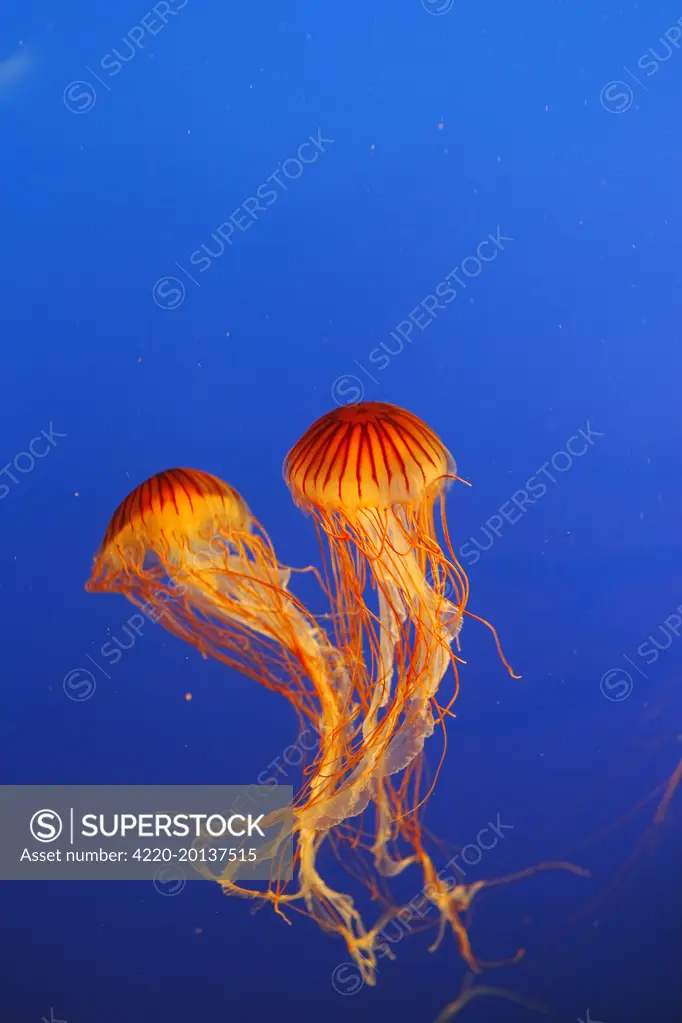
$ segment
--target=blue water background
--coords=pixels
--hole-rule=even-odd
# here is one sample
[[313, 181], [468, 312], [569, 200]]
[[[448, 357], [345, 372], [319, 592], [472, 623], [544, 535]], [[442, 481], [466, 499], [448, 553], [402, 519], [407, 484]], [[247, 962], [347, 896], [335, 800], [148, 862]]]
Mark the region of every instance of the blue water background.
[[[679, 759], [681, 642], [671, 630], [682, 599], [680, 391], [680, 48], [660, 41], [682, 14], [673, 3], [454, 3], [384, 0], [359, 4], [188, 2], [134, 49], [121, 41], [148, 13], [134, 1], [53, 6], [29, 0], [3, 11], [0, 60], [21, 58], [0, 88], [2, 139], [1, 456], [3, 695], [0, 723], [0, 779], [5, 783], [251, 783], [296, 737], [296, 721], [286, 703], [150, 625], [114, 665], [102, 653], [134, 611], [124, 598], [85, 594], [92, 558], [113, 509], [133, 487], [160, 469], [184, 464], [218, 474], [238, 488], [270, 533], [284, 564], [320, 563], [312, 524], [294, 507], [280, 473], [284, 453], [317, 416], [354, 397], [394, 402], [422, 416], [451, 448], [464, 479], [447, 498], [451, 534], [470, 576], [472, 609], [495, 624], [520, 681], [507, 677], [485, 627], [466, 622], [461, 688], [446, 761], [426, 821], [456, 851], [498, 815], [509, 829], [466, 879], [496, 878], [545, 860], [570, 860], [591, 870], [591, 879], [549, 872], [483, 893], [470, 925], [477, 954], [493, 961], [527, 948], [523, 963], [484, 975], [486, 980], [545, 1002], [562, 1021], [672, 1021], [680, 1018], [680, 799], [650, 836], [631, 872], [622, 870], [652, 822], [657, 800], [620, 820], [670, 775]], [[429, 1023], [457, 993], [465, 972], [451, 936], [430, 956], [430, 932], [396, 942], [396, 962], [382, 961], [375, 989], [338, 993], [331, 978], [348, 953], [305, 919], [287, 924], [202, 882], [170, 898], [141, 883], [0, 884], [3, 1023], [35, 1023], [51, 1014], [70, 1023], [200, 1023], [307, 1020]], [[297, 179], [281, 177], [276, 199], [201, 272], [190, 258], [243, 203], [318, 131], [325, 140]], [[401, 352], [392, 333], [486, 238], [505, 236], [490, 262], [470, 264], [455, 297], [428, 322], [422, 312]], [[481, 999], [462, 1018], [493, 1023], [537, 1018], [529, 1009]], [[97, 689], [88, 701], [68, 700], [62, 680], [79, 666], [92, 670]], [[512, 495], [541, 480], [546, 489], [507, 520]], [[33, 467], [20, 453], [53, 429], [53, 444]], [[584, 455], [559, 456], [580, 430], [593, 432]], [[316, 611], [325, 609], [310, 580], [296, 589]], [[651, 635], [663, 646], [652, 663], [638, 649]], [[404, 883], [406, 899], [422, 887], [416, 875]], [[396, 352], [387, 363], [374, 354], [383, 342]], [[112, 74], [113, 49], [131, 57]]]

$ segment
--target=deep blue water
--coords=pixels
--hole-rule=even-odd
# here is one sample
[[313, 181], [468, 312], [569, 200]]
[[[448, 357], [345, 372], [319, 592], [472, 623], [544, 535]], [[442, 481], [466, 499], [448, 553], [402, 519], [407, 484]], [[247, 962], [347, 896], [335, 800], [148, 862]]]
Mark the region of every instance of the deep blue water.
[[[680, 86], [682, 82], [682, 11], [672, 3], [472, 3], [467, 0], [394, 0], [338, 5], [169, 1], [152, 12], [139, 3], [46, 5], [9, 3], [0, 25], [0, 124], [2, 128], [2, 530], [3, 712], [0, 718], [0, 779], [5, 783], [251, 783], [296, 736], [295, 717], [282, 701], [150, 624], [115, 664], [103, 653], [134, 611], [123, 597], [88, 596], [83, 588], [109, 516], [130, 489], [160, 469], [186, 464], [225, 477], [244, 495], [288, 565], [320, 563], [313, 525], [295, 508], [280, 474], [285, 451], [321, 413], [361, 397], [398, 403], [423, 417], [451, 449], [470, 488], [458, 484], [448, 498], [450, 530], [472, 584], [471, 608], [495, 624], [520, 681], [503, 672], [487, 629], [466, 622], [462, 687], [446, 760], [426, 823], [455, 850], [500, 816], [505, 835], [466, 878], [496, 878], [544, 860], [570, 860], [592, 871], [591, 879], [549, 872], [483, 893], [470, 925], [476, 952], [493, 961], [527, 948], [523, 963], [484, 974], [487, 981], [542, 1001], [563, 1021], [667, 1023], [680, 1018], [682, 801], [673, 799], [664, 824], [651, 830], [657, 799], [627, 813], [671, 775], [679, 758], [682, 575], [680, 415]], [[303, 918], [288, 927], [267, 908], [257, 914], [203, 882], [165, 898], [150, 883], [39, 883], [0, 884], [1, 1023], [118, 1023], [318, 1020], [428, 1023], [456, 996], [465, 973], [451, 936], [430, 956], [425, 933], [398, 940], [373, 989], [337, 992], [330, 980], [345, 950]], [[482, 998], [461, 1017], [493, 1023], [537, 1018], [528, 1008]], [[62, 680], [78, 667], [91, 670], [97, 687], [88, 701], [68, 700]], [[316, 591], [305, 576], [297, 589], [315, 611]]]

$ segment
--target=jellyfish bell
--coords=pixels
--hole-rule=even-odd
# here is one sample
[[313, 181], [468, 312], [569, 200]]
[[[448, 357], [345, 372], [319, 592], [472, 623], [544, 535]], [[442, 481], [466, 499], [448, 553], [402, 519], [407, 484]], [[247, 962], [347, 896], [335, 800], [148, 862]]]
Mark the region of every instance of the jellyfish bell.
[[144, 573], [145, 567], [159, 562], [175, 573], [186, 564], [209, 567], [210, 559], [207, 549], [216, 537], [229, 537], [234, 533], [249, 533], [252, 529], [251, 513], [243, 498], [229, 484], [205, 472], [191, 469], [171, 469], [154, 475], [136, 488], [122, 501], [112, 516], [95, 559], [92, 575], [85, 588], [90, 592], [124, 589], [131, 579]]
[[[189, 593], [197, 600], [205, 599], [211, 604], [219, 590], [228, 588], [227, 580], [239, 578], [243, 592], [245, 579], [253, 579], [253, 588], [266, 579], [288, 582], [288, 571], [271, 564], [255, 564], [253, 558], [240, 557], [239, 549], [252, 537], [255, 546], [254, 522], [247, 504], [235, 489], [216, 476], [198, 470], [178, 468], [158, 473], [138, 486], [123, 500], [114, 513], [95, 559], [92, 575], [85, 588], [90, 592], [115, 591], [127, 593], [136, 604], [142, 599], [153, 606], [163, 600], [165, 616], [169, 613], [168, 604]], [[233, 576], [225, 572], [225, 568], [233, 569]]]
[[[316, 422], [289, 453], [285, 461], [284, 474], [295, 501], [304, 509], [313, 513], [328, 536], [351, 539], [379, 573], [383, 566], [401, 567], [401, 574], [414, 568], [408, 555], [417, 550], [422, 558], [437, 551], [433, 535], [433, 506], [456, 475], [455, 460], [430, 428], [411, 413], [383, 402], [367, 402], [359, 405], [336, 409]], [[390, 558], [392, 553], [404, 559]]]
[[455, 460], [433, 431], [415, 415], [394, 405], [382, 402], [363, 402], [356, 405], [336, 409], [321, 417], [304, 435], [289, 453], [285, 461], [284, 473], [296, 501], [305, 506], [341, 511], [349, 518], [363, 509], [388, 508], [394, 505], [418, 505], [430, 489], [440, 490], [448, 480], [456, 476]]

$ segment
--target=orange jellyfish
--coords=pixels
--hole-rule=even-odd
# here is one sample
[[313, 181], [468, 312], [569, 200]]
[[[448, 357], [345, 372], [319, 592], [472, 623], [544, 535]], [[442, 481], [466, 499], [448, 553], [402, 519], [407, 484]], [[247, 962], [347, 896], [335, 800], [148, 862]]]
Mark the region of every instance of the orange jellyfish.
[[[433, 431], [415, 415], [385, 402], [367, 402], [330, 412], [315, 423], [288, 454], [283, 472], [297, 504], [312, 513], [329, 546], [331, 577], [329, 591], [334, 610], [338, 646], [351, 666], [368, 703], [364, 736], [391, 736], [389, 745], [380, 752], [386, 775], [404, 769], [421, 749], [441, 712], [433, 698], [450, 663], [455, 671], [455, 697], [458, 684], [457, 658], [451, 647], [458, 638], [469, 594], [468, 580], [451, 547], [445, 515], [445, 492], [450, 481], [457, 479], [454, 459]], [[378, 607], [372, 610], [365, 601], [368, 570], [378, 597]], [[434, 509], [439, 502], [446, 554], [436, 535]], [[398, 715], [404, 719], [401, 728], [396, 728]], [[392, 694], [390, 684], [395, 673], [396, 685]], [[367, 646], [371, 663], [364, 663]]]
[[93, 570], [85, 589], [91, 592], [120, 592], [162, 622], [167, 629], [198, 648], [204, 656], [213, 656], [274, 690], [285, 693], [306, 725], [318, 723], [319, 701], [329, 689], [328, 678], [337, 676], [337, 688], [343, 689], [343, 668], [329, 641], [314, 619], [287, 589], [291, 571], [279, 563], [269, 538], [236, 490], [215, 476], [194, 469], [174, 469], [156, 474], [136, 488], [116, 509], [95, 559]]
[[[279, 913], [283, 904], [298, 902], [324, 929], [346, 936], [350, 945], [365, 937], [364, 927], [351, 898], [328, 887], [316, 868], [316, 855], [330, 828], [323, 808], [347, 773], [348, 733], [353, 714], [349, 707], [349, 684], [345, 666], [322, 629], [287, 588], [291, 570], [280, 565], [266, 533], [255, 520], [241, 496], [225, 482], [206, 473], [189, 469], [175, 469], [157, 474], [136, 488], [115, 511], [97, 555], [87, 589], [91, 592], [118, 592], [157, 616], [167, 629], [200, 650], [206, 656], [213, 656], [288, 698], [301, 721], [318, 735], [317, 753], [296, 801], [294, 816], [299, 889], [285, 894], [278, 880], [265, 892], [242, 888], [231, 880], [229, 866], [218, 880], [226, 892], [273, 902]], [[276, 860], [280, 842], [290, 836], [282, 832], [269, 850], [269, 858]]]
[[[425, 893], [440, 913], [439, 943], [449, 923], [469, 966], [479, 970], [462, 919], [483, 882], [452, 886], [438, 874], [424, 845], [419, 817], [423, 743], [449, 710], [438, 702], [438, 688], [452, 663], [457, 694], [457, 657], [453, 652], [466, 610], [469, 584], [450, 547], [444, 512], [444, 491], [456, 472], [453, 460], [436, 436], [415, 416], [389, 405], [371, 403], [325, 416], [290, 453], [285, 467], [296, 501], [312, 511], [332, 553], [328, 583], [337, 647], [288, 587], [292, 570], [280, 564], [268, 536], [239, 494], [224, 481], [198, 470], [175, 469], [159, 473], [135, 489], [116, 509], [96, 556], [88, 591], [120, 592], [152, 614], [173, 634], [284, 696], [319, 740], [295, 803], [293, 831], [281, 832], [265, 853], [274, 863], [286, 838], [295, 839], [296, 886], [293, 890], [274, 877], [263, 891], [239, 886], [229, 865], [220, 877], [202, 871], [228, 894], [270, 902], [281, 917], [288, 906], [314, 919], [324, 931], [342, 937], [365, 982], [373, 985], [384, 925], [400, 912], [379, 875], [388, 879], [412, 863], [422, 866]], [[367, 885], [380, 907], [378, 920], [368, 928], [350, 895], [334, 889], [320, 874], [318, 863], [322, 849], [330, 849], [347, 869]], [[447, 554], [439, 544], [433, 514], [439, 500]], [[375, 609], [365, 598], [370, 580], [378, 592]]]
[[[355, 766], [339, 785], [337, 797], [326, 804], [321, 826], [362, 813], [371, 802], [374, 807], [374, 839], [371, 847], [376, 870], [385, 876], [398, 874], [411, 863], [420, 862], [434, 903], [455, 930], [465, 959], [475, 965], [451, 892], [444, 889], [423, 846], [418, 810], [425, 797], [420, 791], [423, 746], [438, 722], [442, 725], [459, 689], [458, 658], [451, 647], [457, 643], [469, 595], [468, 581], [452, 550], [445, 515], [445, 491], [456, 476], [455, 460], [434, 432], [416, 415], [384, 402], [366, 402], [328, 412], [309, 429], [284, 460], [284, 475], [296, 503], [314, 516], [323, 551], [328, 547], [328, 586], [338, 647], [348, 667], [362, 722], [352, 762]], [[444, 706], [437, 702], [438, 690], [450, 664], [454, 670], [454, 692]], [[445, 551], [439, 541], [434, 518], [438, 503]], [[367, 592], [370, 582], [378, 595], [372, 605]], [[512, 673], [492, 632], [505, 667]], [[409, 849], [399, 853], [401, 838]], [[390, 778], [402, 775], [395, 785]]]

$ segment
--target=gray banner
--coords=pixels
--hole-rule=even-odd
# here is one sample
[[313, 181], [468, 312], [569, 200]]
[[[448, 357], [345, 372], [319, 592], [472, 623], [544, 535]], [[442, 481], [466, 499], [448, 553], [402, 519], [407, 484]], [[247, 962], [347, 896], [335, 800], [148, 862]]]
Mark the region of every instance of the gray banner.
[[0, 786], [0, 880], [152, 880], [160, 885], [202, 878], [229, 881], [288, 881], [292, 876], [293, 787], [289, 786]]

